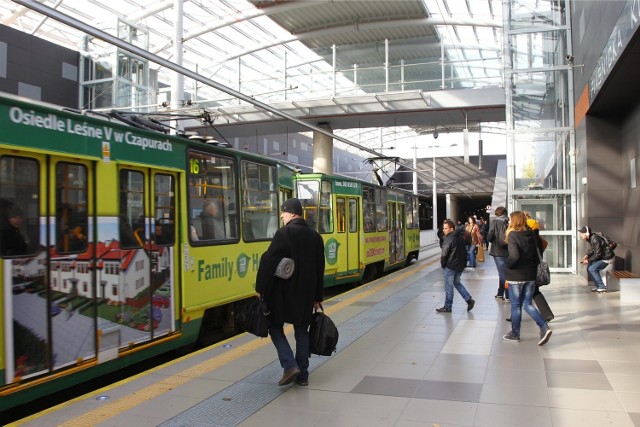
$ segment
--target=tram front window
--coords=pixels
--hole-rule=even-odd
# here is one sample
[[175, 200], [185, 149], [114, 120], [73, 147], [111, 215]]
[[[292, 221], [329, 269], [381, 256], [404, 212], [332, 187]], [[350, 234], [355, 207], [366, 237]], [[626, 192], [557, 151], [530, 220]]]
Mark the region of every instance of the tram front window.
[[303, 216], [311, 228], [317, 229], [319, 195], [319, 181], [299, 181], [297, 184], [298, 197], [301, 203], [303, 210]]

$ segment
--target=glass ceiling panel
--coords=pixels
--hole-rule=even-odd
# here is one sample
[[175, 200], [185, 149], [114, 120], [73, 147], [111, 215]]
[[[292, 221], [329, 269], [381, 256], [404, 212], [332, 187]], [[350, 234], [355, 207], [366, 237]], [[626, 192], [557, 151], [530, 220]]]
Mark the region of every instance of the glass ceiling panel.
[[[270, 19], [267, 8], [261, 11], [245, 0], [193, 0], [183, 2], [183, 66], [248, 95], [259, 95], [262, 102], [282, 101], [286, 91], [288, 100], [306, 100], [311, 92], [318, 97], [331, 97], [334, 84], [331, 74], [332, 64], [324, 57], [310, 49]], [[474, 79], [500, 76], [502, 0], [423, 0], [430, 17], [443, 24], [436, 26], [440, 39], [444, 37], [445, 55], [451, 63], [453, 77], [461, 79]], [[140, 27], [149, 32], [149, 51], [163, 58], [174, 61], [173, 41], [175, 12], [171, 0], [41, 0], [44, 4], [116, 36], [116, 26], [119, 19]], [[9, 0], [0, 0], [0, 23], [43, 38], [74, 50], [83, 49], [84, 34], [52, 19], [44, 19], [40, 14], [24, 8]], [[237, 105], [242, 103], [221, 92], [185, 79], [185, 92], [196, 92], [199, 100], [216, 100], [218, 105], [225, 103]], [[353, 84], [355, 70], [346, 70], [335, 82], [338, 93], [363, 94], [362, 90]], [[408, 77], [415, 73], [417, 81], [433, 79], [429, 67], [417, 63], [413, 68], [409, 62], [404, 69]], [[98, 56], [111, 48], [106, 43], [93, 38], [85, 48]], [[154, 64], [150, 66], [158, 71], [158, 81], [167, 86], [171, 84], [174, 73]], [[374, 138], [358, 135], [365, 141], [375, 148], [379, 134]], [[432, 36], [430, 40], [422, 39], [419, 43], [439, 45], [440, 40]], [[395, 49], [400, 42], [391, 40], [389, 49]], [[439, 58], [435, 58], [434, 70], [440, 71]], [[439, 79], [435, 79], [435, 84], [440, 85]]]
[[[445, 46], [445, 55], [452, 61], [459, 61], [453, 66], [458, 77], [474, 79], [489, 76], [498, 76], [501, 72], [500, 51], [501, 41], [502, 5], [500, 0], [476, 0], [472, 1], [450, 0], [424, 0], [427, 10], [434, 19], [442, 18], [446, 24], [449, 19], [449, 24], [436, 26], [438, 32], [444, 40]], [[456, 25], [462, 21], [467, 25]]]

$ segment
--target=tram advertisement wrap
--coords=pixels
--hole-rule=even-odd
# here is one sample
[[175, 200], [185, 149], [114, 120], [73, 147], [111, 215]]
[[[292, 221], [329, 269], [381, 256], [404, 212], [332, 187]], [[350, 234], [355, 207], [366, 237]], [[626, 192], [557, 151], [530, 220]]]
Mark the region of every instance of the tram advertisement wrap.
[[[140, 157], [144, 156], [144, 160], [171, 167], [181, 167], [184, 163], [184, 157], [178, 150], [174, 149], [174, 144], [166, 138], [157, 133], [140, 131], [134, 131], [129, 128], [112, 124], [106, 125], [102, 122], [93, 122], [89, 116], [82, 121], [67, 117], [63, 118], [56, 113], [44, 109], [37, 110], [31, 106], [29, 108], [18, 105], [0, 105], [0, 116], [4, 118], [3, 138], [5, 142], [19, 141], [22, 146], [26, 145], [38, 149], [42, 149], [41, 139], [47, 139], [47, 147], [53, 151], [80, 154], [101, 158], [104, 142], [109, 143], [110, 149], [110, 160], [117, 160], [121, 158]], [[25, 133], [30, 135], [29, 139], [24, 137]]]

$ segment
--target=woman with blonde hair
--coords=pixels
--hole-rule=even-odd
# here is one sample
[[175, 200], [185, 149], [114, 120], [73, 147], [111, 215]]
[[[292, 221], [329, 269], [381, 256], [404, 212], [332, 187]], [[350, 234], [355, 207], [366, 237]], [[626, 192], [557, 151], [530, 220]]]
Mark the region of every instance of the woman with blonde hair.
[[544, 345], [550, 338], [552, 331], [538, 310], [533, 306], [532, 301], [536, 286], [536, 273], [539, 262], [538, 249], [542, 250], [542, 245], [534, 232], [528, 227], [526, 215], [520, 211], [510, 213], [510, 221], [506, 234], [506, 241], [508, 245], [508, 255], [505, 261], [505, 279], [509, 284], [509, 291], [511, 306], [511, 331], [502, 337], [505, 341], [520, 342], [520, 333], [522, 309], [526, 311], [536, 323], [540, 329], [540, 338], [537, 345]]

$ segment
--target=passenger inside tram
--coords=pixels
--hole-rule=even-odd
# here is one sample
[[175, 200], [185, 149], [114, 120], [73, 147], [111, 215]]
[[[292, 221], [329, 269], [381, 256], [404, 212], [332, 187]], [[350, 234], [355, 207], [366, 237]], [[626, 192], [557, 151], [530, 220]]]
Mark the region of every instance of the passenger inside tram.
[[24, 219], [24, 215], [21, 209], [14, 205], [7, 210], [7, 216], [2, 227], [2, 238], [0, 242], [2, 245], [1, 251], [3, 256], [15, 256], [27, 254], [28, 249], [28, 243], [21, 229]]
[[225, 232], [223, 224], [220, 220], [218, 202], [214, 199], [206, 199], [203, 203], [203, 208], [199, 216], [201, 228], [201, 233], [199, 233], [199, 237], [204, 240], [225, 239]]

